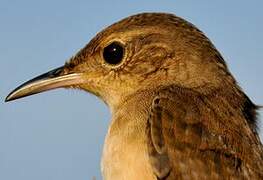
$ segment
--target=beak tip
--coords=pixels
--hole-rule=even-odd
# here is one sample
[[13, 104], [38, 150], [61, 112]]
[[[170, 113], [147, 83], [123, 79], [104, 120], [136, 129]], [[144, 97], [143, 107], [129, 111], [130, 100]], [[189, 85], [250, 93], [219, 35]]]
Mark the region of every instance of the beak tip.
[[13, 99], [11, 94], [10, 94], [5, 98], [4, 102], [8, 102], [14, 100], [14, 97]]
[[9, 102], [10, 101], [9, 97], [6, 97], [4, 101], [5, 102]]
[[16, 88], [15, 90], [11, 91], [6, 97], [4, 101], [5, 102], [7, 102], [15, 100], [21, 97], [22, 97], [18, 92]]
[[9, 102], [10, 101], [7, 97], [4, 101], [5, 102]]

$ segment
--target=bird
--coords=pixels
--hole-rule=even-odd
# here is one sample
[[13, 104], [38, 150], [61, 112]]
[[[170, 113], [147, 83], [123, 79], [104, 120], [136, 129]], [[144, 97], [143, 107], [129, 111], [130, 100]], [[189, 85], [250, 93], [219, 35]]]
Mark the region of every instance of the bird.
[[103, 178], [107, 180], [138, 180], [209, 179], [263, 179], [263, 148], [257, 132], [257, 110], [259, 106], [255, 105], [242, 90], [229, 70], [224, 58], [204, 33], [191, 23], [173, 14], [157, 12], [146, 12], [129, 16], [100, 31], [88, 44], [62, 66], [26, 82], [14, 90], [6, 97], [5, 101], [9, 101], [56, 88], [80, 89], [93, 94], [97, 96], [107, 104], [111, 112], [111, 119], [105, 139], [102, 156], [101, 167]]

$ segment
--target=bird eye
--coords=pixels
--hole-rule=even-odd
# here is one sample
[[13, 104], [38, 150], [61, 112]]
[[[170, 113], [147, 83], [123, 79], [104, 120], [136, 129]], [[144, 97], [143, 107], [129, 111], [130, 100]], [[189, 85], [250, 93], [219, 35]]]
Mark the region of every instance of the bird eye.
[[104, 59], [108, 64], [115, 65], [119, 64], [122, 60], [124, 55], [124, 50], [123, 46], [119, 43], [118, 42], [114, 42], [110, 44], [104, 48], [103, 53], [103, 57]]

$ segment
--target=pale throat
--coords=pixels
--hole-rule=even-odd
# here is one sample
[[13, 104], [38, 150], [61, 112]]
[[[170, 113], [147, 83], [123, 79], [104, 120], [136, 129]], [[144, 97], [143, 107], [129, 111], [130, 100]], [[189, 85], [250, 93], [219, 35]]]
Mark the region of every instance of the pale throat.
[[[151, 174], [151, 169], [148, 163], [149, 162], [147, 152], [146, 135], [146, 131], [145, 131], [150, 107], [153, 96], [153, 93], [149, 92], [143, 92], [137, 93], [124, 100], [119, 102], [118, 106], [118, 110], [114, 109], [111, 120], [105, 140], [102, 159], [101, 164], [102, 171], [105, 179], [118, 179], [125, 176], [129, 179], [125, 173], [125, 172], [129, 172], [131, 176], [136, 175], [137, 176], [139, 171], [145, 177]], [[132, 169], [129, 167], [133, 167]]]

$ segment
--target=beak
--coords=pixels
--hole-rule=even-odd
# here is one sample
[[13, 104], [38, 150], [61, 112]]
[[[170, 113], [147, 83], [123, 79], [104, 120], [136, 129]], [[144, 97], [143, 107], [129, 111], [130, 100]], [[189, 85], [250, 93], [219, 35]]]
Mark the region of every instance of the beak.
[[49, 90], [59, 88], [65, 87], [69, 87], [75, 85], [82, 84], [84, 81], [83, 74], [81, 73], [76, 73], [64, 74], [62, 73], [64, 68], [64, 66], [63, 66], [53, 70], [36, 77], [24, 83], [15, 89], [6, 97], [5, 102], [11, 101], [16, 99], [35, 94]]

